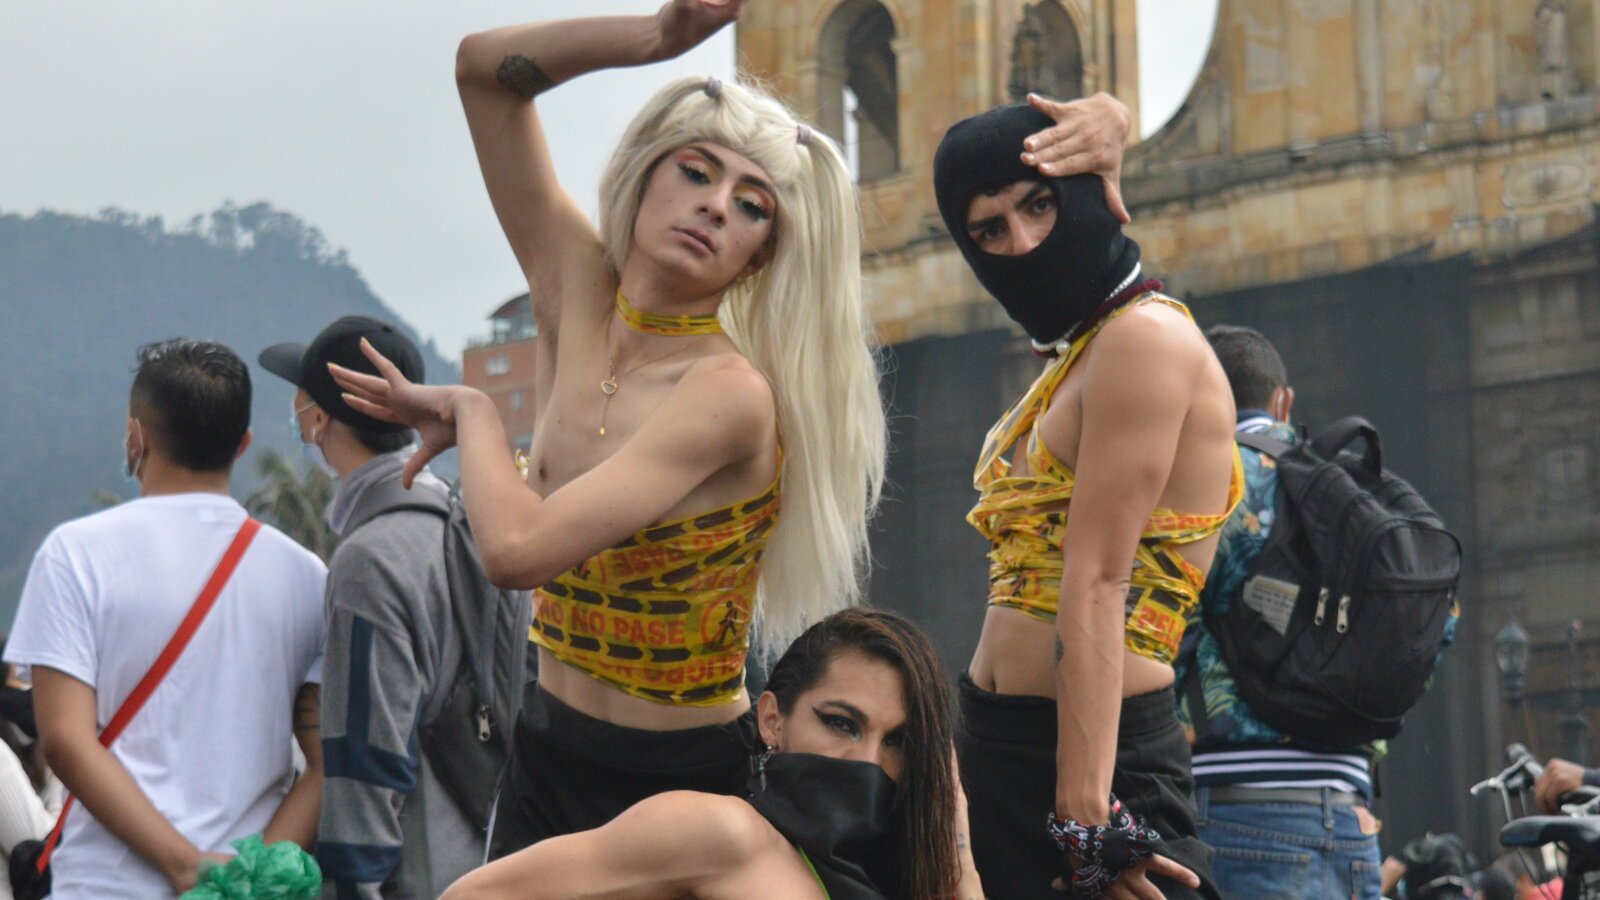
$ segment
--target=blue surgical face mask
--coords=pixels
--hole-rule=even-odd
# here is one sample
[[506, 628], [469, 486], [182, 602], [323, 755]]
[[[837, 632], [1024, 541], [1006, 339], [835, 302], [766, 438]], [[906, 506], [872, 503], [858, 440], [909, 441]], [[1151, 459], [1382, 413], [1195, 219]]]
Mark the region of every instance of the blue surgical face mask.
[[[321, 447], [313, 440], [307, 440], [302, 436], [302, 449], [303, 457], [315, 467], [332, 478], [338, 478], [338, 472], [329, 464]], [[297, 434], [303, 434], [299, 417], [306, 410], [316, 406], [314, 402], [293, 411], [291, 417], [291, 421]]]
[[122, 474], [126, 481], [137, 490], [141, 488], [139, 477], [139, 471], [142, 466], [145, 451], [142, 430], [142, 424], [136, 419], [132, 419], [133, 423], [138, 432], [141, 451], [137, 458], [131, 458], [132, 450], [125, 435], [122, 459]]

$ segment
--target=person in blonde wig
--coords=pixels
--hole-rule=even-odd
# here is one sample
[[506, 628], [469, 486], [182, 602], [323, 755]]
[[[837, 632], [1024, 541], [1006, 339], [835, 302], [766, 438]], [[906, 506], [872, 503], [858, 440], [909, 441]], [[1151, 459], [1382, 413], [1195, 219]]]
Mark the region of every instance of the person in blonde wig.
[[838, 148], [756, 87], [701, 77], [677, 80], [659, 91], [630, 125], [605, 173], [599, 233], [556, 182], [533, 97], [584, 72], [674, 57], [736, 18], [743, 0], [671, 0], [654, 15], [555, 21], [473, 34], [460, 43], [456, 77], [489, 196], [524, 273], [538, 329], [534, 435], [525, 479], [513, 464], [494, 403], [472, 388], [413, 385], [369, 347], [382, 378], [335, 370], [353, 408], [417, 428], [422, 441], [405, 477], [449, 446], [459, 446], [464, 500], [487, 574], [498, 585], [536, 590], [532, 640], [539, 647], [539, 683], [528, 690], [516, 733], [517, 757], [498, 811], [497, 852], [509, 852], [543, 838], [599, 827], [640, 800], [671, 789], [742, 794], [758, 738], [744, 677], [752, 624], [759, 616], [761, 649], [784, 648], [803, 628], [856, 601], [867, 550], [867, 523], [883, 478], [886, 430], [861, 294], [858, 213], [848, 170]]
[[689, 76], [675, 81], [655, 95], [629, 126], [602, 177], [600, 231], [608, 262], [620, 272], [630, 251], [646, 180], [666, 153], [699, 141], [735, 148], [770, 175], [778, 203], [767, 258], [760, 270], [727, 286], [718, 309], [718, 322], [739, 353], [769, 380], [778, 412], [783, 448], [781, 516], [768, 544], [757, 589], [762, 619], [761, 652], [774, 655], [808, 625], [856, 598], [867, 548], [866, 522], [882, 482], [886, 437], [861, 290], [857, 201], [846, 163], [835, 144], [795, 118], [781, 103], [754, 86]]

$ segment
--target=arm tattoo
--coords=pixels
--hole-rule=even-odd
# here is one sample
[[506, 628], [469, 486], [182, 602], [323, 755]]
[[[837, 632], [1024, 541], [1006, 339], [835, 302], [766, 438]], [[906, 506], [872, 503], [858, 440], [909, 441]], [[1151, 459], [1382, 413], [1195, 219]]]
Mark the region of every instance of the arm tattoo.
[[518, 54], [506, 55], [496, 71], [496, 79], [504, 87], [516, 94], [530, 100], [553, 87], [554, 83], [550, 78], [537, 64], [536, 59], [530, 59]]
[[306, 684], [301, 687], [295, 698], [293, 717], [293, 727], [296, 732], [320, 730], [320, 684]]

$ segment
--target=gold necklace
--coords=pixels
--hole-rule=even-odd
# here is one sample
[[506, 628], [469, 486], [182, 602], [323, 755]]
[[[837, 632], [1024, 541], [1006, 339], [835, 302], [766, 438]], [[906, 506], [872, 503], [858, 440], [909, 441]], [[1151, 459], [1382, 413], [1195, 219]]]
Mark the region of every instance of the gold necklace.
[[[644, 333], [672, 336], [703, 335], [723, 332], [715, 316], [660, 316], [643, 312], [629, 305], [618, 289], [617, 295], [617, 315], [628, 326]], [[608, 376], [599, 385], [604, 397], [598, 435], [604, 437], [607, 433], [606, 425], [610, 400], [619, 388], [619, 377], [633, 373], [644, 367], [667, 359], [690, 349], [699, 343], [698, 338], [667, 354], [636, 364], [619, 374], [616, 369], [616, 354], [613, 349], [608, 356]], [[606, 335], [608, 346], [612, 319], [607, 320]]]

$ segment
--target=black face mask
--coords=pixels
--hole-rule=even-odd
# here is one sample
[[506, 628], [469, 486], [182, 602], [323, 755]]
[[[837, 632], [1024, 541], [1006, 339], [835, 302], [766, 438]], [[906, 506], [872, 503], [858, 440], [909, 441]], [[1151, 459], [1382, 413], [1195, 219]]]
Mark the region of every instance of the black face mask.
[[[1094, 174], [1048, 179], [1020, 160], [1024, 138], [1055, 124], [1050, 118], [1025, 104], [999, 107], [956, 123], [945, 135], [935, 156], [934, 185], [939, 208], [947, 229], [980, 282], [1038, 345], [1054, 344], [1082, 324], [1130, 279], [1139, 261], [1139, 245], [1121, 233], [1121, 225], [1106, 207], [1103, 180]], [[1042, 182], [1049, 187], [1057, 203], [1056, 223], [1047, 237], [1027, 254], [1000, 257], [977, 248], [966, 229], [967, 207], [980, 192], [1027, 180]]]
[[765, 764], [764, 789], [760, 774], [752, 776], [750, 804], [790, 842], [803, 849], [833, 900], [885, 900], [886, 888], [896, 883], [891, 830], [897, 787], [879, 765], [802, 753], [783, 753], [772, 756]]

